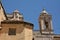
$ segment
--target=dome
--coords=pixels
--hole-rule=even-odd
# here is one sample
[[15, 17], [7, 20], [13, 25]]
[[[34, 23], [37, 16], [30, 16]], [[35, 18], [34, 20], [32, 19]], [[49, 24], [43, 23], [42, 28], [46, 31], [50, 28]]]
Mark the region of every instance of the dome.
[[46, 8], [44, 8], [41, 13], [45, 13], [48, 14], [48, 12], [44, 9]]
[[13, 11], [15, 12], [20, 12], [17, 10], [17, 9]]

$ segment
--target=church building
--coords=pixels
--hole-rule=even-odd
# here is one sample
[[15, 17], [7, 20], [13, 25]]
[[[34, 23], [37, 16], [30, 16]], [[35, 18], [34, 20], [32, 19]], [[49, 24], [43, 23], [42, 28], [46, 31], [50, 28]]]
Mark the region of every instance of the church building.
[[33, 30], [34, 25], [32, 23], [24, 21], [24, 17], [23, 16], [18, 10], [15, 10], [11, 13], [13, 14], [8, 14], [6, 13], [2, 4], [0, 0], [0, 40], [60, 40], [60, 34], [54, 34], [54, 30], [52, 24], [52, 15], [50, 15], [44, 8], [40, 14], [40, 16], [38, 18], [39, 26], [39, 30]]
[[17, 10], [13, 11], [13, 13], [11, 14], [6, 14], [6, 13], [2, 5], [1, 0], [0, 2], [0, 40], [32, 40], [33, 36], [33, 26], [35, 26], [31, 23], [27, 22], [25, 22], [22, 14]]

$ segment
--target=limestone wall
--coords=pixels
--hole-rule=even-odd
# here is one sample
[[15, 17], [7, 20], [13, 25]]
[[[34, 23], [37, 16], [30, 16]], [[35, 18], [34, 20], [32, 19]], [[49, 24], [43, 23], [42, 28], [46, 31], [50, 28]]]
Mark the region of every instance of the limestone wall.
[[[25, 23], [26, 26], [23, 25], [25, 24], [2, 24], [2, 29], [0, 31], [0, 40], [29, 40], [27, 39], [32, 40], [32, 29], [30, 27], [29, 29], [30, 25], [26, 25]], [[9, 29], [10, 28], [16, 28], [16, 35], [8, 35]]]
[[[25, 33], [25, 40], [32, 40], [33, 36], [33, 34], [31, 26], [27, 25], [26, 24]], [[29, 27], [30, 27], [30, 28], [29, 29]]]

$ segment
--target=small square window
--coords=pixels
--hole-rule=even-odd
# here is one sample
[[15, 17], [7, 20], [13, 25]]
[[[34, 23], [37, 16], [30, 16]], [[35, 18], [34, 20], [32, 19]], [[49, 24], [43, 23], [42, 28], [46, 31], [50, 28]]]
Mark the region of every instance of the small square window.
[[8, 36], [9, 35], [16, 35], [16, 28], [9, 28]]

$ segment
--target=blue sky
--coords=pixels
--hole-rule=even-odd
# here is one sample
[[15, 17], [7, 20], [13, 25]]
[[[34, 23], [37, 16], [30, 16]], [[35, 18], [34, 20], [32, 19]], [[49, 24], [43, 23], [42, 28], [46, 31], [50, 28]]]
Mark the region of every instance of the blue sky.
[[2, 0], [2, 3], [6, 12], [6, 13], [10, 13], [10, 14], [16, 9], [18, 9], [20, 12], [21, 13], [23, 14], [24, 18], [25, 21], [30, 22], [34, 24], [34, 30], [38, 30], [39, 29], [38, 18], [43, 8], [45, 8], [48, 13], [52, 15], [52, 19], [54, 31], [57, 35], [58, 34], [60, 33], [60, 0]]

